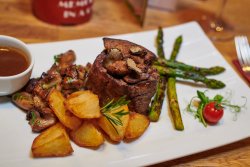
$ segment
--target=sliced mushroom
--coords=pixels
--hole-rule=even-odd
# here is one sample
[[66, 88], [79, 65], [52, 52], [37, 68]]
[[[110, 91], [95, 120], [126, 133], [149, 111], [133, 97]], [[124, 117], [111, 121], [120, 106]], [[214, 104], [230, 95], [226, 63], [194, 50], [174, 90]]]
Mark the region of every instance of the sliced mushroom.
[[35, 96], [36, 95], [42, 98], [42, 100], [45, 100], [47, 97], [50, 91], [49, 89], [43, 89], [42, 84], [38, 84], [38, 86], [37, 84], [33, 90]]
[[47, 72], [48, 75], [53, 75], [58, 74], [60, 70], [59, 69], [57, 65], [55, 64], [52, 65], [52, 66]]
[[73, 64], [76, 59], [76, 55], [75, 55], [74, 51], [70, 50], [66, 52], [55, 57], [55, 60], [57, 64], [60, 69], [64, 69]]
[[19, 93], [14, 93], [16, 94], [12, 95], [12, 102], [22, 109], [27, 111], [33, 108], [34, 104], [33, 98], [32, 95], [26, 92], [17, 92]]
[[76, 65], [72, 65], [68, 67], [64, 70], [63, 74], [62, 72], [61, 74], [71, 78], [77, 78], [78, 76], [77, 66]]
[[33, 98], [34, 103], [34, 107], [37, 108], [42, 109], [40, 108], [45, 108], [46, 106], [45, 102], [38, 96], [36, 94]]
[[34, 95], [38, 95], [40, 97], [44, 100], [48, 97], [47, 96], [52, 88], [56, 88], [58, 90], [62, 89], [60, 85], [62, 81], [62, 77], [58, 74], [52, 75], [44, 74], [35, 86], [32, 92]]
[[44, 109], [37, 111], [39, 110], [31, 110], [31, 111], [27, 113], [27, 120], [29, 120], [29, 123], [31, 127], [33, 132], [39, 132], [53, 125], [57, 122], [57, 120], [55, 116], [52, 112], [50, 108], [42, 108]]
[[128, 68], [138, 73], [142, 73], [141, 69], [137, 67], [137, 66], [133, 59], [129, 58], [125, 61], [127, 61]]
[[25, 91], [29, 93], [32, 93], [35, 87], [38, 83], [40, 78], [34, 78], [30, 79], [26, 87], [25, 86]]
[[57, 74], [53, 75], [47, 75], [44, 79], [43, 78], [40, 82], [43, 84], [41, 85], [43, 89], [49, 89], [53, 87], [54, 87], [62, 82], [62, 78], [60, 74]]
[[130, 48], [130, 52], [132, 55], [141, 56], [145, 56], [146, 55], [146, 51], [140, 47], [138, 46], [133, 46]]
[[130, 58], [137, 64], [144, 64], [144, 59], [138, 56], [131, 56]]
[[86, 73], [84, 67], [81, 66], [71, 65], [65, 71], [64, 77], [61, 85], [63, 89], [71, 89], [78, 90], [84, 87], [85, 82], [84, 82], [86, 77]]
[[123, 57], [121, 51], [119, 49], [113, 48], [109, 50], [108, 51], [108, 58], [115, 61], [118, 60], [122, 60]]
[[144, 59], [140, 57], [136, 56], [132, 56], [129, 58], [133, 59], [136, 64], [137, 67], [142, 70], [142, 72], [146, 73], [149, 67], [149, 65], [147, 65], [144, 63]]
[[84, 80], [85, 80], [86, 76], [87, 73], [86, 73], [85, 69], [82, 65], [78, 65], [77, 67], [78, 77], [79, 79]]
[[109, 74], [116, 76], [124, 76], [128, 74], [129, 72], [128, 65], [127, 67], [127, 62], [123, 60], [119, 60], [108, 64], [106, 64], [106, 68]]

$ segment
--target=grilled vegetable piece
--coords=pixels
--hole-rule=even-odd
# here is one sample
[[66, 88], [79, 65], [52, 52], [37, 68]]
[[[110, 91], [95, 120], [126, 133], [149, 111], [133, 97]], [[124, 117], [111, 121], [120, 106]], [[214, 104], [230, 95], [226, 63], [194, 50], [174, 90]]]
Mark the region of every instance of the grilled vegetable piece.
[[[167, 92], [170, 109], [171, 114], [172, 118], [173, 124], [176, 130], [184, 130], [184, 126], [183, 124], [181, 115], [179, 107], [178, 99], [176, 91], [176, 78], [172, 76], [167, 78]], [[176, 58], [176, 57], [179, 52], [181, 46], [182, 40], [182, 36], [180, 36], [176, 38], [174, 45], [173, 50], [170, 57], [170, 62], [174, 62]]]
[[128, 126], [127, 126], [125, 134], [125, 139], [131, 140], [139, 138], [146, 130], [148, 127], [150, 123], [149, 118], [146, 116], [138, 113], [132, 112], [130, 114]]
[[212, 79], [210, 79], [204, 76], [197, 73], [184, 71], [177, 69], [167, 68], [160, 66], [158, 66], [154, 65], [154, 66], [158, 71], [161, 75], [170, 76], [181, 78], [188, 79], [192, 80], [196, 82], [201, 82], [205, 84], [208, 88], [217, 89], [224, 88], [225, 86], [226, 85], [222, 82], [218, 80]]
[[180, 62], [176, 61], [172, 61], [164, 59], [156, 59], [158, 60], [153, 63], [156, 65], [158, 65], [166, 67], [174, 68], [179, 69], [185, 71], [195, 72], [205, 76], [210, 75], [216, 75], [221, 73], [225, 71], [225, 68], [220, 66], [216, 66], [208, 68], [199, 67], [195, 66], [193, 66]]
[[34, 157], [58, 157], [67, 156], [71, 154], [72, 154], [73, 150], [71, 146], [69, 138], [64, 126], [60, 123], [58, 123], [56, 124], [44, 131], [38, 136], [35, 138], [32, 144], [31, 150]]
[[65, 102], [66, 108], [70, 111], [75, 115], [80, 118], [87, 118], [85, 119], [94, 118], [99, 118], [101, 115], [100, 109], [98, 96], [91, 92], [92, 91], [86, 90], [88, 91], [79, 91], [75, 92], [68, 96], [68, 97]]
[[94, 124], [94, 121], [92, 120], [84, 120], [82, 124], [79, 128], [75, 130], [70, 132], [70, 136], [73, 141], [79, 146], [84, 147], [97, 147], [103, 144], [104, 140], [104, 138], [102, 134], [97, 128]]
[[66, 108], [64, 104], [65, 103], [65, 99], [60, 91], [53, 89], [49, 95], [48, 99], [49, 105], [54, 112], [57, 117], [62, 124], [68, 128], [72, 130], [77, 129], [81, 124], [81, 119], [72, 114], [71, 112], [66, 110]]

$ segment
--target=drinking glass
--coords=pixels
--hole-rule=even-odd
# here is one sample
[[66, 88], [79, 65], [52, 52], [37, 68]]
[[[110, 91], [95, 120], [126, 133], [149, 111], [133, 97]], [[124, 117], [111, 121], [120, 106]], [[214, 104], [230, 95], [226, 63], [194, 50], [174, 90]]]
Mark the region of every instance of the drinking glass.
[[[213, 16], [203, 16], [201, 21], [200, 23], [202, 27], [207, 34], [210, 38], [211, 40], [216, 41], [226, 41], [232, 39], [234, 36], [234, 28], [229, 24], [225, 21], [223, 20], [222, 16], [226, 5], [228, 1], [229, 0], [220, 0], [220, 3], [217, 11], [215, 15]], [[205, 0], [201, 0], [203, 1]]]

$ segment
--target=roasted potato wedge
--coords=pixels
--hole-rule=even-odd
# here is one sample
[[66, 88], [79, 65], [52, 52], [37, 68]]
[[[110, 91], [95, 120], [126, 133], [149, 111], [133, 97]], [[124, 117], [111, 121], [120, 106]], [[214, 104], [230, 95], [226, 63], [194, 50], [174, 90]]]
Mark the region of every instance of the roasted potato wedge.
[[64, 103], [65, 103], [65, 99], [60, 91], [59, 91], [55, 89], [49, 94], [48, 101], [49, 101], [49, 105], [54, 112], [55, 114], [58, 118], [61, 123], [68, 128], [72, 130], [77, 129], [81, 124], [82, 120], [74, 115], [70, 112], [66, 110]]
[[135, 112], [131, 112], [130, 115], [128, 125], [125, 134], [125, 139], [129, 139], [130, 140], [135, 139], [141, 136], [145, 131], [148, 127], [150, 123], [149, 118], [144, 115]]
[[32, 144], [31, 150], [34, 157], [55, 157], [66, 156], [72, 154], [73, 150], [71, 146], [69, 138], [67, 133], [66, 132], [65, 127], [60, 123], [58, 123], [56, 124], [44, 131], [38, 136], [35, 138]]
[[94, 118], [98, 118], [101, 116], [99, 102], [98, 96], [88, 90], [84, 91], [78, 91], [71, 94], [67, 99], [65, 103], [67, 109], [73, 113], [75, 115], [80, 118], [88, 118], [86, 119]]
[[103, 144], [104, 142], [104, 138], [102, 134], [97, 128], [92, 120], [84, 120], [82, 124], [79, 128], [75, 130], [70, 132], [70, 136], [73, 141], [78, 145], [82, 147], [97, 147]]
[[[99, 125], [103, 130], [109, 137], [112, 141], [118, 142], [122, 140], [124, 137], [126, 129], [128, 124], [129, 118], [129, 114], [127, 114], [120, 117], [120, 118], [122, 125], [116, 125], [110, 122], [108, 118], [103, 115], [98, 119], [98, 123]], [[115, 118], [111, 115], [118, 112], [122, 110], [129, 112], [127, 104], [122, 106], [114, 110], [110, 111], [110, 112], [109, 116]]]

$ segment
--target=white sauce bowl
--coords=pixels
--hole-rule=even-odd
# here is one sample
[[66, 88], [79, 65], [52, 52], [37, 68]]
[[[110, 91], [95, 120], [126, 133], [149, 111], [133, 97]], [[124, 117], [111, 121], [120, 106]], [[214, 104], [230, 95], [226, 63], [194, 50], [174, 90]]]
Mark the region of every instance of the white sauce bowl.
[[27, 57], [29, 64], [28, 68], [24, 71], [16, 75], [10, 76], [0, 76], [0, 96], [10, 95], [11, 94], [19, 90], [26, 85], [26, 84], [29, 80], [31, 75], [34, 63], [34, 58], [31, 54], [26, 44], [23, 42], [15, 38], [7, 36], [1, 35], [0, 36], [0, 47], [11, 47], [16, 48], [22, 51]]

